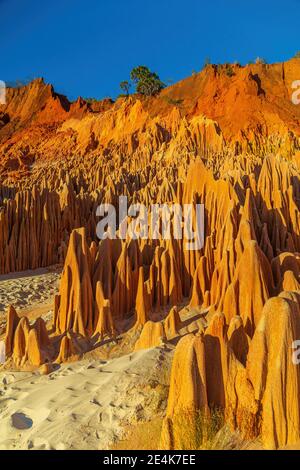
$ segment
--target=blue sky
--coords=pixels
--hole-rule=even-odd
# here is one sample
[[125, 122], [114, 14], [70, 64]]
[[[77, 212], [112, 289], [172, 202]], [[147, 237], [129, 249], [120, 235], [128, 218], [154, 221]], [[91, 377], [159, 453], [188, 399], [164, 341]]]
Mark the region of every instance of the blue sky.
[[300, 0], [254, 0], [249, 1], [239, 0], [65, 0], [0, 0], [0, 79], [7, 81], [43, 76], [47, 82], [54, 84], [56, 90], [75, 100], [77, 96], [101, 98], [107, 96], [115, 97], [119, 92], [119, 82], [129, 77], [130, 70], [137, 65], [146, 65], [158, 73], [163, 81], [171, 80], [175, 82], [191, 74], [192, 70], [200, 70], [206, 57], [215, 63], [239, 61], [245, 63], [259, 56], [270, 62], [287, 60], [300, 48]]

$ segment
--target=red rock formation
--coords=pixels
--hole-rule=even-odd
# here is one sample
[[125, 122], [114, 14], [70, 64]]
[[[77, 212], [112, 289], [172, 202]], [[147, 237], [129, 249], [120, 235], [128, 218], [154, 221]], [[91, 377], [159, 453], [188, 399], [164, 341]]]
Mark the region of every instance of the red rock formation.
[[[78, 338], [90, 348], [105, 338], [114, 338], [134, 326], [133, 335], [140, 335], [134, 349], [154, 347], [185, 333], [178, 311], [183, 301], [188, 312], [197, 311], [201, 317], [190, 324], [204, 332], [203, 336], [188, 335], [180, 340], [175, 352], [171, 380], [169, 402], [162, 435], [163, 446], [169, 448], [185, 447], [177, 417], [188, 412], [193, 418], [190, 431], [192, 437], [196, 413], [221, 408], [228, 423], [246, 438], [260, 436], [265, 446], [272, 448], [294, 443], [299, 437], [298, 369], [290, 361], [290, 345], [298, 336], [300, 265], [300, 197], [299, 134], [300, 108], [292, 104], [288, 90], [300, 73], [300, 61], [294, 60], [283, 64], [234, 66], [228, 75], [228, 66], [207, 66], [202, 72], [163, 90], [159, 96], [146, 99], [137, 95], [119, 100], [88, 103], [81, 99], [72, 104], [40, 79], [22, 88], [8, 90], [8, 104], [0, 107], [0, 274], [64, 263], [59, 295], [54, 300], [53, 330], [50, 337], [42, 319], [32, 324], [9, 307], [5, 340], [7, 358], [18, 367], [40, 367], [47, 373], [49, 362], [63, 362], [81, 356]], [[126, 195], [129, 203], [158, 204], [205, 204], [205, 244], [200, 250], [187, 250], [185, 236], [177, 240], [172, 226], [168, 238], [98, 240], [96, 234], [96, 208], [102, 201], [118, 207], [120, 195]], [[133, 222], [131, 216], [121, 224]]]
[[162, 345], [165, 339], [165, 333], [163, 324], [161, 322], [157, 322], [147, 321], [144, 325], [139, 338], [135, 345], [135, 351], [142, 349], [147, 349]]
[[51, 356], [51, 346], [46, 326], [42, 318], [37, 319], [31, 327], [27, 318], [25, 317], [20, 318], [13, 307], [11, 306], [8, 311], [7, 317], [5, 343], [6, 347], [6, 358], [12, 357], [14, 362], [18, 367], [26, 365], [37, 367], [43, 364]]
[[[181, 339], [177, 346], [174, 357], [172, 366], [168, 406], [163, 426], [161, 438], [161, 444], [162, 448], [173, 449], [181, 449], [186, 448], [186, 445], [192, 435], [196, 433], [196, 413], [200, 411], [207, 412], [208, 405], [207, 396], [206, 373], [204, 346], [203, 338], [199, 336], [188, 335]], [[183, 426], [185, 416], [187, 416], [189, 422], [188, 429]]]
[[178, 307], [174, 306], [170, 311], [168, 315], [164, 321], [164, 328], [168, 339], [172, 338], [178, 335], [182, 324], [179, 312]]
[[13, 306], [10, 306], [8, 310], [6, 326], [5, 345], [5, 349], [7, 357], [8, 356], [12, 354], [13, 350], [13, 340], [15, 331], [18, 325], [20, 319], [19, 318], [16, 311]]
[[77, 333], [84, 335], [93, 333], [93, 316], [94, 302], [91, 278], [91, 260], [89, 247], [86, 240], [85, 229], [81, 229], [72, 232], [70, 240], [63, 272], [62, 276], [60, 294], [60, 304], [56, 320], [56, 329], [60, 334], [68, 330], [72, 330]]
[[61, 364], [59, 363], [65, 362], [72, 358], [74, 359], [78, 359], [79, 357], [79, 352], [73, 343], [72, 337], [68, 334], [64, 336], [63, 337], [60, 344], [59, 354], [55, 360], [55, 363]]
[[248, 376], [254, 388], [255, 399], [261, 403], [262, 409], [262, 438], [266, 448], [275, 448], [297, 442], [300, 437], [299, 393], [300, 377], [298, 368], [292, 361], [291, 349], [293, 341], [300, 337], [300, 328], [299, 303], [284, 295], [285, 297], [272, 298], [265, 304], [261, 318], [250, 346], [247, 361]]
[[139, 273], [139, 277], [137, 293], [135, 305], [136, 305], [136, 326], [143, 326], [147, 322], [150, 306], [150, 300], [145, 287], [144, 276], [144, 268], [140, 266]]

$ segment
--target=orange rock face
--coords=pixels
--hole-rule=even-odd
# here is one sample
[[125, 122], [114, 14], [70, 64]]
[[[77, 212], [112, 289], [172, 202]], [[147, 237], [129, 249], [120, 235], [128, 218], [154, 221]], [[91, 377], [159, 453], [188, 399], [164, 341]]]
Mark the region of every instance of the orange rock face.
[[42, 318], [37, 319], [33, 325], [30, 325], [28, 319], [25, 317], [20, 318], [13, 307], [8, 308], [5, 340], [6, 350], [6, 358], [12, 357], [14, 362], [18, 366], [22, 366], [27, 365], [36, 367], [45, 363], [49, 358], [51, 354], [51, 347], [46, 326]]
[[164, 328], [161, 322], [155, 322], [149, 321], [145, 323], [139, 338], [135, 346], [135, 350], [143, 349], [147, 349], [158, 346], [162, 345], [165, 338], [165, 333]]
[[[19, 368], [40, 368], [40, 373], [50, 373], [53, 364], [78, 359], [86, 351], [112, 343], [132, 338], [131, 351], [159, 347], [175, 348], [167, 409], [160, 442], [164, 448], [173, 449], [196, 445], [197, 417], [200, 413], [209, 418], [218, 408], [229, 426], [246, 439], [260, 438], [266, 448], [277, 448], [300, 441], [299, 366], [293, 362], [293, 343], [300, 339], [300, 165], [300, 108], [291, 102], [292, 82], [300, 78], [300, 60], [293, 60], [283, 64], [234, 66], [228, 75], [226, 66], [208, 66], [202, 72], [165, 89], [156, 97], [133, 96], [90, 104], [81, 99], [72, 104], [40, 79], [21, 89], [8, 89], [7, 106], [0, 105], [0, 275], [60, 263], [63, 267], [59, 294], [55, 298], [52, 330], [40, 319], [32, 323], [10, 306], [7, 316], [5, 342], [7, 360]], [[148, 208], [153, 204], [175, 204], [182, 208], [186, 204], [204, 204], [204, 247], [187, 251], [185, 235], [175, 238], [174, 227], [165, 238], [153, 235], [153, 226], [143, 238], [120, 238], [122, 223], [132, 223], [132, 216], [117, 226], [117, 239], [98, 240], [96, 208], [100, 203], [113, 204], [118, 210], [119, 196], [127, 196], [129, 205], [141, 202]], [[180, 425], [180, 419], [190, 419], [188, 430]]]
[[[172, 366], [169, 397], [166, 417], [163, 424], [161, 440], [161, 444], [163, 448], [174, 449], [184, 448], [185, 441], [188, 440], [187, 431], [192, 435], [196, 433], [196, 424], [194, 420], [197, 411], [208, 412], [208, 407], [204, 342], [202, 336], [188, 335], [181, 339], [176, 348]], [[183, 426], [185, 416], [188, 416], [189, 425], [189, 429]]]

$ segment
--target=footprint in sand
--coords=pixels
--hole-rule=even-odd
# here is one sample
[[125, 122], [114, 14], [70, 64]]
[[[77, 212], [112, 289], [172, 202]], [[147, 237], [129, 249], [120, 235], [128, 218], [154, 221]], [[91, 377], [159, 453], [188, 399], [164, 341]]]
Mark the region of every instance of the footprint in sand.
[[18, 413], [14, 413], [11, 417], [11, 422], [13, 427], [19, 430], [26, 430], [31, 428], [33, 424], [33, 423], [32, 419], [21, 412], [16, 412]]

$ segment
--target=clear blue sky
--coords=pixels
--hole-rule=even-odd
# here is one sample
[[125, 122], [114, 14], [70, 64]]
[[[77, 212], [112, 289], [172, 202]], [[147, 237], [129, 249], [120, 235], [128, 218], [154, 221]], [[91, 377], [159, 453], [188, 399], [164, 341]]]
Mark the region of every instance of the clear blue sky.
[[60, 92], [73, 99], [79, 96], [100, 98], [107, 96], [115, 97], [119, 92], [119, 82], [128, 78], [131, 68], [137, 65], [146, 65], [158, 73], [163, 81], [171, 78], [174, 82], [191, 74], [192, 70], [200, 70], [206, 57], [215, 63], [232, 62], [236, 60], [245, 63], [259, 56], [270, 62], [286, 60], [300, 49], [300, 0], [114, 0], [0, 0], [0, 79], [7, 81], [42, 76]]

